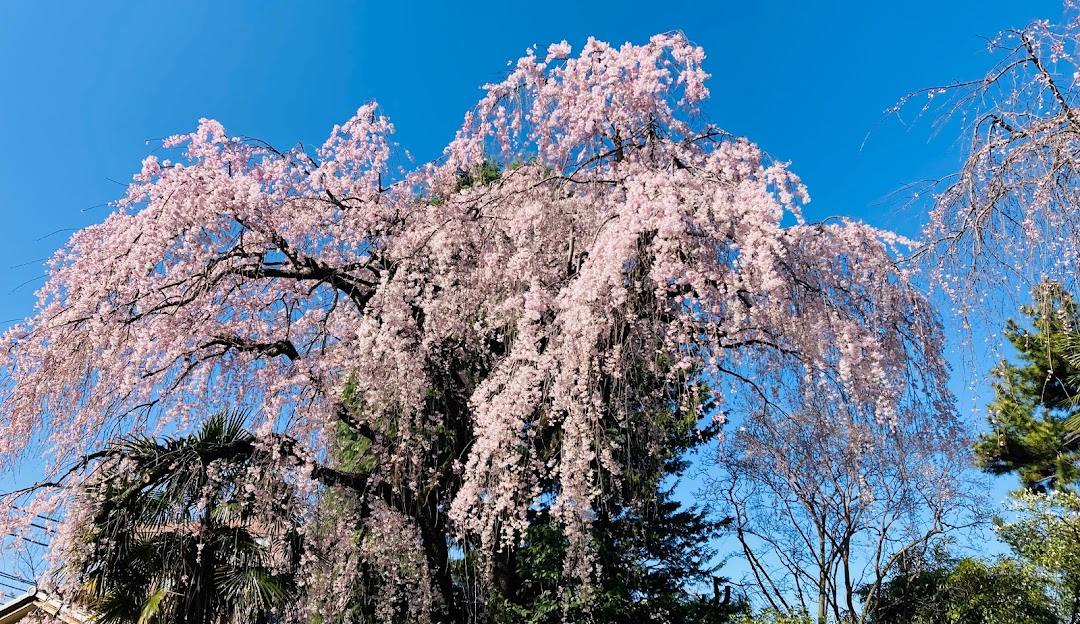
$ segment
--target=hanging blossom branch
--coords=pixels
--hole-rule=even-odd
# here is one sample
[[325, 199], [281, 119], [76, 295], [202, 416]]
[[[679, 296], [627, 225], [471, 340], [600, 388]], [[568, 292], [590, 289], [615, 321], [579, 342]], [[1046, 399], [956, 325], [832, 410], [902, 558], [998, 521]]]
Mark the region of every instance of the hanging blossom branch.
[[934, 113], [939, 131], [958, 121], [965, 161], [957, 174], [931, 183], [934, 206], [923, 234], [924, 246], [919, 253], [938, 284], [953, 296], [962, 312], [979, 309], [978, 301], [1004, 296], [1026, 298], [1031, 286], [1049, 278], [1074, 286], [1080, 245], [1080, 218], [1076, 209], [1080, 191], [1077, 101], [1080, 67], [1077, 63], [1080, 23], [1078, 6], [1070, 0], [1064, 3], [1064, 17], [1059, 21], [1035, 20], [1022, 29], [1004, 31], [988, 42], [989, 51], [999, 59], [982, 79], [921, 90], [906, 97], [893, 111], [899, 113], [925, 98], [919, 114]]

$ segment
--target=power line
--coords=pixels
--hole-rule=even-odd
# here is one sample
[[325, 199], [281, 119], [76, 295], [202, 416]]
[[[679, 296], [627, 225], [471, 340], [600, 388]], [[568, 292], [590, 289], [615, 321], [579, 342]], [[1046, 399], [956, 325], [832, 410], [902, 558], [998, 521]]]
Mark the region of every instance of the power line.
[[0, 577], [3, 577], [7, 579], [12, 580], [30, 585], [34, 585], [34, 581], [28, 580], [21, 577], [4, 572], [0, 571]]

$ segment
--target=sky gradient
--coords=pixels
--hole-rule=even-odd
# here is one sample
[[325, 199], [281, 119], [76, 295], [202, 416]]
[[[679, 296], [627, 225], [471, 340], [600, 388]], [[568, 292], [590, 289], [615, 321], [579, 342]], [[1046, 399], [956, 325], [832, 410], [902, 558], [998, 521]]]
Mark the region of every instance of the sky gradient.
[[720, 127], [753, 140], [803, 178], [811, 193], [810, 219], [842, 214], [913, 234], [919, 215], [895, 217], [881, 201], [906, 183], [955, 170], [958, 154], [948, 133], [928, 143], [929, 123], [910, 128], [883, 113], [908, 91], [980, 76], [991, 63], [983, 38], [1036, 18], [1060, 18], [1062, 6], [1055, 2], [764, 3], [708, 2], [679, 4], [660, 11], [654, 3], [635, 2], [541, 5], [533, 3], [488, 4], [436, 2], [393, 7], [367, 2], [50, 2], [7, 0], [0, 4], [0, 214], [0, 327], [31, 314], [34, 292], [44, 273], [40, 262], [64, 243], [71, 230], [100, 220], [158, 138], [193, 129], [201, 116], [219, 119], [231, 133], [260, 138], [279, 146], [323, 142], [333, 124], [346, 120], [362, 104], [375, 98], [396, 125], [398, 141], [421, 162], [437, 157], [486, 82], [496, 80], [527, 46], [566, 40], [578, 49], [590, 35], [610, 42], [644, 42], [654, 33], [678, 29], [706, 50], [712, 97], [704, 112]]

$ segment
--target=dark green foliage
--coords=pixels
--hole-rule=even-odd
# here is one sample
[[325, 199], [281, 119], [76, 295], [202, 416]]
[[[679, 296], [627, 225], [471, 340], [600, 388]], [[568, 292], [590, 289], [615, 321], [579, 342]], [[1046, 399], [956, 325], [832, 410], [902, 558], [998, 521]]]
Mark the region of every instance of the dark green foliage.
[[281, 481], [260, 479], [258, 485], [282, 490], [258, 492], [261, 498], [275, 500], [270, 509], [255, 504], [254, 493], [243, 488], [266, 463], [243, 425], [243, 416], [235, 413], [213, 415], [194, 435], [157, 441], [147, 437], [131, 437], [115, 443], [104, 454], [103, 476], [85, 489], [92, 518], [85, 535], [86, 551], [74, 554], [68, 573], [74, 575], [81, 588], [78, 600], [106, 623], [169, 622], [210, 623], [269, 621], [271, 610], [284, 606], [296, 590], [293, 576], [271, 564], [272, 557], [284, 558], [284, 569], [296, 569], [300, 552], [299, 538], [292, 523], [291, 492]]
[[[670, 366], [669, 355], [659, 351], [655, 362], [643, 362], [627, 371], [628, 381], [648, 399], [628, 420], [607, 422], [604, 437], [619, 440], [618, 476], [612, 475], [599, 462], [594, 467], [606, 493], [589, 530], [599, 569], [590, 587], [584, 588], [565, 570], [566, 537], [543, 505], [534, 511], [532, 522], [519, 548], [512, 555], [508, 583], [498, 584], [489, 601], [494, 621], [535, 624], [569, 621], [587, 623], [658, 622], [727, 622], [745, 609], [742, 602], [722, 593], [714, 578], [715, 539], [730, 520], [716, 520], [698, 507], [683, 507], [673, 496], [674, 485], [688, 467], [687, 456], [717, 435], [716, 428], [698, 429], [698, 415], [708, 411], [709, 390], [702, 385], [694, 395], [679, 391], [690, 386], [696, 372], [686, 371], [684, 380], [673, 384], [664, 377]], [[652, 309], [654, 290], [635, 283], [649, 272], [645, 264], [627, 267], [628, 291], [637, 294], [625, 310], [627, 318], [617, 318], [609, 344], [621, 344], [632, 337], [632, 316], [638, 303], [642, 310]], [[554, 499], [560, 484], [550, 482], [545, 489]], [[553, 435], [548, 441], [552, 453], [557, 452], [559, 439]], [[699, 597], [695, 590], [703, 591], [707, 596]]]
[[983, 468], [994, 474], [1017, 473], [1024, 487], [1038, 491], [1065, 488], [1080, 477], [1076, 464], [1080, 457], [1080, 439], [1075, 421], [1078, 412], [1077, 399], [1080, 393], [1080, 313], [1070, 294], [1056, 284], [1044, 283], [1033, 293], [1037, 304], [1020, 308], [1028, 322], [1022, 324], [1009, 320], [1004, 331], [1005, 336], [1017, 351], [1019, 362], [1013, 363], [1003, 361], [993, 370], [995, 399], [990, 405], [991, 432], [980, 437], [974, 449]]
[[[701, 510], [684, 508], [666, 492], [662, 492], [652, 509], [637, 513], [627, 510], [618, 517], [595, 522], [592, 531], [601, 568], [588, 600], [574, 602], [564, 611], [558, 590], [570, 585], [563, 571], [566, 542], [561, 531], [554, 527], [546, 514], [538, 514], [515, 558], [519, 585], [515, 602], [495, 599], [494, 604], [505, 620], [530, 624], [572, 622], [616, 623], [629, 622], [715, 623], [730, 622], [733, 615], [744, 610], [745, 605], [713, 582], [711, 558], [715, 551], [711, 541], [721, 529], [721, 523], [713, 522]], [[700, 597], [692, 591], [695, 587], [705, 591]]]
[[[562, 529], [544, 506], [534, 511], [531, 524], [519, 548], [511, 552], [512, 564], [498, 572], [509, 597], [495, 588], [481, 605], [470, 603], [470, 579], [476, 579], [475, 559], [468, 554], [451, 562], [456, 607], [450, 613], [484, 613], [489, 621], [537, 624], [568, 621], [588, 623], [655, 622], [718, 624], [731, 621], [733, 614], [745, 612], [745, 604], [712, 577], [716, 569], [714, 539], [723, 531], [729, 520], [714, 521], [703, 509], [685, 507], [673, 498], [674, 481], [689, 467], [684, 456], [714, 436], [715, 430], [698, 430], [690, 414], [680, 420], [669, 415], [649, 423], [669, 427], [670, 442], [663, 451], [651, 452], [633, 445], [634, 435], [627, 436], [620, 492], [612, 492], [608, 506], [598, 510], [591, 532], [600, 571], [587, 595], [581, 595], [574, 579], [563, 570], [568, 544]], [[354, 472], [369, 470], [374, 459], [367, 440], [344, 427], [339, 431], [337, 458], [339, 467]], [[352, 615], [362, 621], [373, 621], [380, 579], [370, 570], [356, 587]], [[338, 491], [323, 504], [337, 506], [348, 492]], [[439, 436], [435, 444], [449, 444]], [[364, 539], [361, 528], [355, 539]], [[345, 396], [356, 410], [355, 401]]]
[[460, 191], [478, 186], [485, 186], [501, 179], [502, 175], [502, 171], [500, 167], [491, 161], [485, 160], [474, 170], [470, 171], [462, 170], [458, 172], [458, 178], [454, 190], [455, 193]]
[[718, 624], [732, 621], [734, 615], [746, 612], [746, 604], [721, 587], [721, 579], [715, 578], [715, 540], [723, 531], [731, 519], [714, 520], [702, 509], [684, 506], [673, 497], [673, 483], [688, 467], [685, 455], [716, 434], [714, 430], [699, 431], [691, 417], [675, 418], [670, 414], [651, 422], [668, 427], [668, 443], [661, 453], [634, 446], [634, 436], [628, 436], [620, 492], [613, 492], [607, 507], [600, 509], [590, 531], [600, 571], [586, 597], [575, 596], [567, 605], [561, 592], [574, 592], [574, 582], [563, 572], [566, 539], [544, 508], [537, 511], [521, 546], [515, 554], [516, 594], [512, 600], [496, 595], [491, 603], [499, 620], [525, 624], [556, 624], [564, 621], [597, 623], [654, 622]]
[[899, 574], [884, 585], [877, 608], [868, 615], [871, 624], [1060, 624], [1050, 593], [1050, 584], [1018, 560], [1006, 559], [992, 563], [966, 558], [943, 563], [930, 569], [909, 574]]
[[1071, 491], [1056, 491], [1049, 494], [1021, 491], [1012, 494], [1015, 516], [1009, 521], [995, 519], [995, 531], [1000, 539], [1010, 546], [1019, 558], [1051, 582], [1055, 592], [1058, 611], [1064, 621], [1075, 624], [1080, 620], [1080, 496]]

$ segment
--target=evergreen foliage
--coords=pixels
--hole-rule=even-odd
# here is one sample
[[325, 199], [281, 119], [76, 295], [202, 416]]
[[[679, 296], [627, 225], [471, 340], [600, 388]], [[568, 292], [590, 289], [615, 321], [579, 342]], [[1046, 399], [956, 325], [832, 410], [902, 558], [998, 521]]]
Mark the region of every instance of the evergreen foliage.
[[707, 441], [714, 431], [701, 431], [684, 419], [682, 426], [671, 432], [672, 443], [659, 459], [639, 449], [628, 482], [639, 491], [624, 493], [603, 509], [591, 529], [600, 571], [586, 599], [577, 600], [564, 609], [560, 607], [560, 592], [573, 585], [562, 567], [567, 544], [566, 536], [560, 531], [545, 508], [537, 512], [514, 561], [519, 589], [513, 602], [496, 595], [496, 606], [511, 621], [532, 624], [553, 624], [564, 621], [603, 623], [654, 622], [720, 624], [747, 610], [743, 600], [731, 596], [730, 587], [721, 589], [723, 579], [713, 576], [720, 564], [715, 563], [716, 541], [730, 522], [730, 518], [716, 520], [706, 510], [681, 504], [674, 496], [675, 482], [688, 467], [686, 455]]
[[995, 397], [989, 408], [991, 432], [981, 436], [974, 448], [981, 466], [993, 474], [1016, 473], [1024, 487], [1038, 491], [1067, 488], [1080, 477], [1076, 464], [1080, 458], [1080, 439], [1077, 435], [1076, 417], [1080, 392], [1080, 313], [1071, 295], [1058, 284], [1044, 282], [1033, 293], [1036, 304], [1020, 308], [1026, 322], [1008, 321], [1003, 333], [1017, 353], [1017, 362], [1002, 361], [992, 372]]

